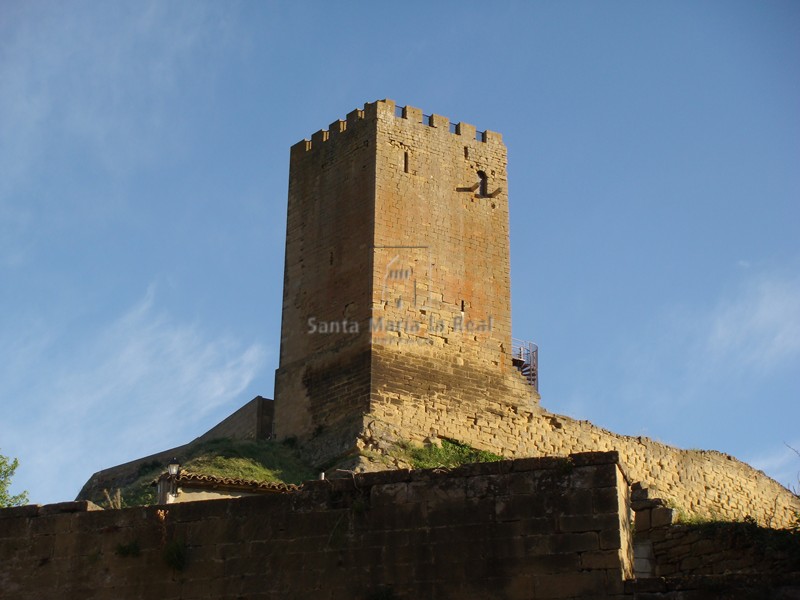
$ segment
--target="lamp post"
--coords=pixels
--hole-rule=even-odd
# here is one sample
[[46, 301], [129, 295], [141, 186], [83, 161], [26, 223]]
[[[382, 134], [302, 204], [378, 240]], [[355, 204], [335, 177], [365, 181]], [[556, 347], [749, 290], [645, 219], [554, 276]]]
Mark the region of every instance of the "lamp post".
[[170, 482], [170, 490], [169, 494], [173, 500], [177, 499], [177, 478], [179, 474], [180, 470], [180, 465], [177, 458], [173, 457], [168, 465], [168, 471]]

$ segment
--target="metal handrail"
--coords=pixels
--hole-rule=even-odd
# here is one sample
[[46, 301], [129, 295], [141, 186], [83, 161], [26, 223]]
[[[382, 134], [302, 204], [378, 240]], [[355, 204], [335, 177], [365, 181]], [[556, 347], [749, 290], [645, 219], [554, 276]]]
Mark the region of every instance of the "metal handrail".
[[518, 339], [512, 339], [512, 360], [514, 364], [531, 386], [538, 391], [538, 385], [539, 381], [538, 374], [538, 347], [535, 343]]

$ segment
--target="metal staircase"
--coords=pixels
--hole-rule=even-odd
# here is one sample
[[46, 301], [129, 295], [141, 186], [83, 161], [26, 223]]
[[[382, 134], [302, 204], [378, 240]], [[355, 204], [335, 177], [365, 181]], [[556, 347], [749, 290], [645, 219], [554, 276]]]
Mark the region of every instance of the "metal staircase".
[[512, 363], [534, 389], [538, 391], [538, 347], [535, 343], [517, 339], [512, 339]]

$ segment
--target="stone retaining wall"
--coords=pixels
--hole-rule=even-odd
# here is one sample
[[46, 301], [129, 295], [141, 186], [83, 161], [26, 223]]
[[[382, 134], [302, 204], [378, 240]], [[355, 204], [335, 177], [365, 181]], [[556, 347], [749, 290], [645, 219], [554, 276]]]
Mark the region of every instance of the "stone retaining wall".
[[376, 439], [409, 439], [419, 442], [431, 434], [461, 441], [474, 447], [494, 452], [507, 457], [534, 456], [563, 456], [578, 452], [616, 451], [632, 482], [640, 482], [651, 490], [651, 495], [663, 498], [689, 515], [722, 520], [742, 520], [749, 515], [762, 525], [778, 528], [787, 527], [800, 511], [800, 500], [784, 487], [761, 472], [729, 455], [714, 451], [682, 450], [647, 438], [619, 435], [583, 421], [533, 408], [515, 407], [491, 399], [494, 395], [488, 394], [472, 402], [456, 404], [434, 397], [423, 402], [411, 397], [396, 397], [393, 402], [373, 402], [371, 414], [366, 417], [364, 445]]
[[86, 502], [0, 510], [0, 597], [27, 600], [44, 598], [116, 600], [139, 598], [171, 600], [234, 598], [263, 599], [338, 599], [357, 600], [438, 598], [464, 600], [601, 597], [612, 598], [623, 594], [624, 578], [632, 574], [632, 555], [628, 519], [628, 486], [614, 453], [593, 453], [565, 459], [525, 459], [467, 466], [449, 471], [391, 471], [358, 475], [346, 479], [308, 482], [295, 493], [103, 511]]

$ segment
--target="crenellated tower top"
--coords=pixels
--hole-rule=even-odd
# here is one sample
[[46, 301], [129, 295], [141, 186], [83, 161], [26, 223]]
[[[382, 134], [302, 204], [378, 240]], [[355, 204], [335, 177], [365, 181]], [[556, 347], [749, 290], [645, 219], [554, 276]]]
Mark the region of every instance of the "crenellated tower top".
[[410, 106], [401, 106], [389, 99], [385, 99], [365, 104], [363, 109], [356, 109], [347, 114], [345, 120], [337, 120], [331, 123], [327, 130], [322, 129], [312, 134], [311, 139], [303, 139], [292, 146], [292, 155], [296, 152], [307, 152], [318, 148], [332, 137], [343, 134], [357, 126], [362, 121], [376, 118], [379, 113], [390, 114], [399, 119], [403, 119], [421, 126], [445, 130], [452, 134], [466, 139], [486, 143], [502, 143], [502, 134], [490, 130], [478, 131], [475, 126], [461, 122], [451, 122], [449, 118], [436, 114], [425, 114], [421, 109]]

